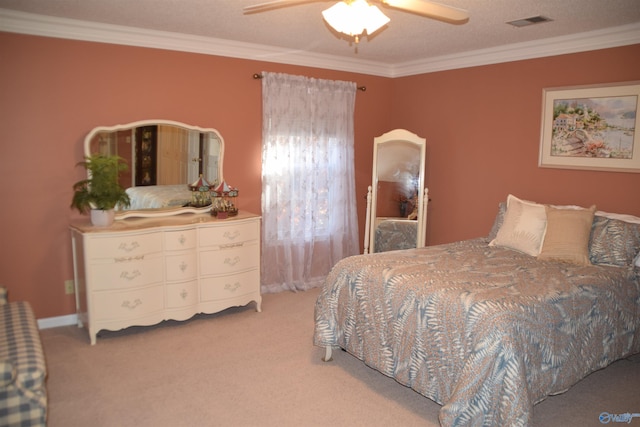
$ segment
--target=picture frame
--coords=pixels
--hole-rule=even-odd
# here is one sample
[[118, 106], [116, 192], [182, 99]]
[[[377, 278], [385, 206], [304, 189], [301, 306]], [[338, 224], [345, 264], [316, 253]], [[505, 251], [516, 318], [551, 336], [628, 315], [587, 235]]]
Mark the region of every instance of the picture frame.
[[541, 136], [539, 158], [539, 167], [640, 173], [640, 137], [637, 130], [640, 119], [637, 114], [640, 107], [640, 81], [543, 89]]

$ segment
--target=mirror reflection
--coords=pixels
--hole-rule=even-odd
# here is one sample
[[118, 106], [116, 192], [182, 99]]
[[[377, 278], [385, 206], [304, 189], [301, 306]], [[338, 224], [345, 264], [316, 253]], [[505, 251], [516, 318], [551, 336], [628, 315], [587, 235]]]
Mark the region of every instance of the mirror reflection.
[[417, 203], [419, 188], [420, 166], [420, 146], [406, 142], [394, 140], [378, 146], [376, 166], [377, 174], [377, 194], [376, 217], [381, 218], [399, 218], [416, 219], [418, 205]]
[[190, 207], [192, 195], [189, 184], [196, 182], [201, 176], [212, 185], [223, 182], [222, 167], [224, 144], [221, 135], [214, 129], [205, 129], [177, 122], [164, 120], [146, 120], [118, 126], [96, 128], [85, 138], [85, 151], [87, 155], [98, 153], [121, 156], [128, 165], [128, 171], [120, 175], [120, 184], [125, 188], [131, 199], [129, 210], [141, 213], [160, 209]]
[[426, 200], [424, 186], [424, 173], [426, 144], [425, 140], [410, 132], [402, 129], [397, 129], [374, 139], [374, 161], [372, 171], [372, 184], [368, 198], [367, 215], [367, 229], [365, 233], [365, 253], [414, 248], [424, 246], [425, 242], [424, 232], [426, 228]]

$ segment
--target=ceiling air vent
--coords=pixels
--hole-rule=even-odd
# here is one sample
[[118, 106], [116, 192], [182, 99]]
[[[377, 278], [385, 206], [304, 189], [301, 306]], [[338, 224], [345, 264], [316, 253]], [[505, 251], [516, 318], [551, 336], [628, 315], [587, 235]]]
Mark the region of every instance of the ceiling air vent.
[[548, 22], [552, 21], [552, 19], [542, 16], [533, 16], [535, 17], [531, 17], [523, 19], [516, 20], [508, 22], [506, 23], [508, 24], [518, 28], [541, 23]]

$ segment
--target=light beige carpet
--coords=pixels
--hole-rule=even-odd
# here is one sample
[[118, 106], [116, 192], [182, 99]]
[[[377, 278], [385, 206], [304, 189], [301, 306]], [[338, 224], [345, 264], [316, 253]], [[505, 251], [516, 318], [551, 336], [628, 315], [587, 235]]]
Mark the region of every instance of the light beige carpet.
[[[327, 363], [321, 361], [323, 350], [312, 345], [314, 303], [318, 293], [316, 289], [306, 292], [263, 295], [263, 313], [257, 313], [253, 304], [212, 315], [200, 315], [186, 322], [169, 321], [154, 327], [136, 327], [117, 332], [102, 332], [95, 346], [90, 346], [87, 332], [74, 326], [41, 330], [48, 365], [49, 427], [248, 426], [438, 426], [439, 405], [373, 370], [345, 352], [334, 350], [334, 361]], [[549, 398], [534, 407], [535, 426], [602, 426], [598, 418], [601, 413], [640, 413], [640, 358], [636, 357], [617, 362], [606, 369], [594, 373], [563, 394]], [[640, 426], [640, 418], [634, 418], [629, 425]]]

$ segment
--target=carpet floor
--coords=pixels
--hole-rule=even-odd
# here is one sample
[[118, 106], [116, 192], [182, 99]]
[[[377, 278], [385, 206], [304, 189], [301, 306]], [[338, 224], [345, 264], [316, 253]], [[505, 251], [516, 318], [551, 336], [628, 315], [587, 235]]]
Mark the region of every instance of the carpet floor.
[[[48, 367], [49, 427], [279, 426], [438, 426], [439, 405], [368, 367], [348, 353], [334, 350], [333, 362], [322, 362], [323, 350], [312, 345], [314, 305], [319, 289], [303, 292], [287, 292], [263, 295], [262, 313], [256, 313], [254, 304], [230, 309], [211, 315], [198, 315], [185, 322], [168, 321], [152, 327], [133, 327], [117, 332], [101, 331], [96, 345], [91, 346], [86, 330], [73, 326], [46, 329], [41, 332]], [[534, 407], [534, 425], [539, 426], [602, 426], [598, 416], [605, 411], [612, 414], [640, 413], [640, 357], [636, 355], [593, 373], [563, 394], [550, 397]], [[630, 425], [640, 426], [639, 417], [632, 419]]]

